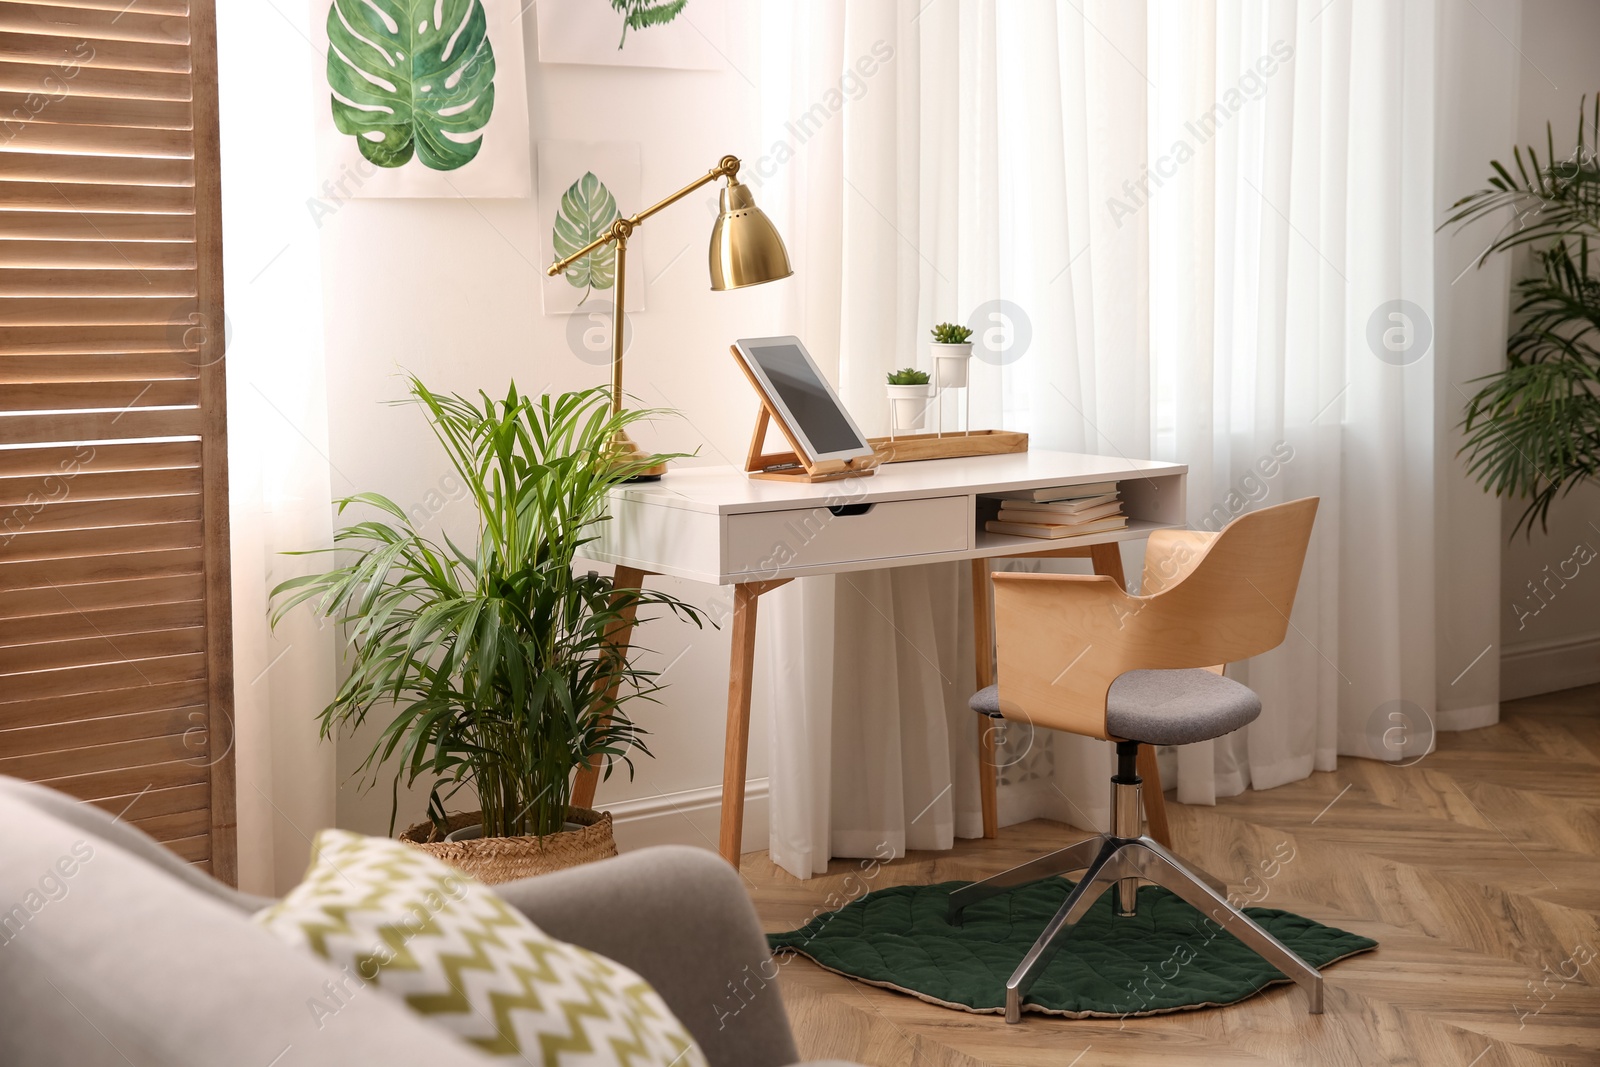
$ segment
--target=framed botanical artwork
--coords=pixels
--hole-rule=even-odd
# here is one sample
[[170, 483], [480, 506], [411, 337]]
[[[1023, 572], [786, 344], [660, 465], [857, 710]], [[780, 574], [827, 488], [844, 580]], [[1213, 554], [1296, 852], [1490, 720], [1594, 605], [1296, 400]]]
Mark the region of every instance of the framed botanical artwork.
[[[638, 142], [588, 142], [542, 141], [538, 143], [538, 206], [541, 264], [549, 264], [580, 249], [604, 233], [618, 217], [640, 211], [641, 157]], [[614, 247], [607, 247], [572, 264], [561, 276], [542, 278], [543, 314], [554, 315], [599, 311], [607, 315], [614, 304], [616, 255]], [[643, 230], [639, 230], [628, 240], [626, 312], [642, 311], [645, 306]]]
[[553, 63], [670, 68], [696, 70], [721, 70], [727, 66], [727, 0], [537, 0], [539, 61]]
[[525, 22], [518, 0], [312, 0], [315, 46], [323, 56], [315, 92], [320, 196], [332, 201], [361, 197], [432, 197], [521, 198], [532, 194], [530, 145], [523, 38]]

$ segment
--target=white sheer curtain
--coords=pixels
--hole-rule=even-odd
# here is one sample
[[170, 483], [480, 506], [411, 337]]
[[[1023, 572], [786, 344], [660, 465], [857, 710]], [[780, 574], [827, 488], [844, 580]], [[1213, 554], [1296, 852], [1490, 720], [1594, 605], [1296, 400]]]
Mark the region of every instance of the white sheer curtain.
[[[309, 12], [304, 5], [266, 15], [260, 5], [220, 4], [217, 10], [226, 299], [229, 341], [227, 355], [237, 790], [240, 888], [275, 895], [298, 883], [306, 867], [311, 835], [335, 822], [334, 745], [320, 741], [315, 713], [331, 701], [336, 689], [334, 645], [307, 609], [300, 609], [273, 633], [268, 626], [267, 591], [284, 579], [313, 568], [317, 559], [282, 555], [331, 539], [331, 496], [354, 491], [345, 480], [332, 481], [327, 449], [320, 250], [317, 224], [304, 197], [284, 192], [314, 188], [309, 98], [285, 108], [284, 94], [310, 96], [317, 53], [306, 46]], [[274, 150], [263, 154], [248, 131], [274, 128]]]
[[[973, 424], [1028, 430], [1035, 446], [1188, 462], [1190, 524], [1213, 529], [1250, 507], [1316, 493], [1323, 501], [1287, 642], [1234, 672], [1263, 695], [1265, 713], [1245, 732], [1168, 755], [1165, 780], [1185, 803], [1286, 783], [1334, 766], [1336, 752], [1382, 757], [1383, 709], [1398, 700], [1432, 712], [1437, 668], [1433, 643], [1435, 404], [1432, 364], [1406, 347], [1432, 308], [1435, 5], [1377, 0], [1161, 3], [805, 0], [763, 4], [762, 107], [770, 141], [758, 175], [764, 207], [780, 215], [796, 264], [795, 325], [822, 359], [838, 353], [838, 380], [851, 410], [880, 433], [885, 370], [926, 361], [926, 328], [995, 308], [979, 325], [1001, 349], [973, 366]], [[773, 714], [771, 854], [797, 876], [823, 871], [830, 856], [866, 856], [881, 848], [943, 848], [979, 832], [969, 595], [964, 568], [933, 566], [800, 582], [768, 597], [765, 678]], [[1013, 734], [1002, 752], [1002, 822], [1044, 815], [1087, 827], [1104, 824], [1108, 757], [1103, 744], [1065, 735]]]

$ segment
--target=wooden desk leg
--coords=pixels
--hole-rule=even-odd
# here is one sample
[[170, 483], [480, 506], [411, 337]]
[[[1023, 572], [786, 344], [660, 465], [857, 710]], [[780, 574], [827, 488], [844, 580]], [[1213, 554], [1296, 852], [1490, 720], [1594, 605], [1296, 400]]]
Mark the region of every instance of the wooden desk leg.
[[1125, 591], [1126, 584], [1120, 551], [1120, 543], [1112, 542], [1091, 545], [1090, 550], [1093, 568], [1096, 574], [1113, 577]]
[[749, 722], [753, 676], [758, 597], [764, 593], [787, 583], [787, 579], [738, 584], [734, 588], [734, 610], [731, 634], [731, 649], [719, 842], [719, 853], [737, 870], [740, 864], [748, 751]]
[[[600, 757], [596, 755], [577, 771], [570, 802], [573, 807], [592, 808], [600, 771]], [[619, 655], [626, 657], [635, 620], [637, 606], [636, 602], [623, 608], [605, 634], [605, 640], [614, 647]], [[614, 575], [613, 589], [641, 589], [645, 572], [631, 567], [617, 566]], [[615, 699], [621, 683], [620, 677], [607, 693], [609, 699]]]
[[[993, 613], [991, 595], [990, 562], [982, 558], [971, 560], [973, 620], [977, 686], [980, 690], [994, 684]], [[983, 838], [994, 838], [998, 832], [997, 776], [994, 721], [986, 715], [976, 715], [978, 730], [979, 758], [979, 781]]]

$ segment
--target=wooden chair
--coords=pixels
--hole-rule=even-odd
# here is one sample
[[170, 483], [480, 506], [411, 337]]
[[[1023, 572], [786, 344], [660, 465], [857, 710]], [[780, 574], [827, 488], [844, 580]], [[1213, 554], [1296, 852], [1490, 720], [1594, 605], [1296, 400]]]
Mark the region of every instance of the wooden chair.
[[1222, 676], [1219, 665], [1266, 653], [1284, 640], [1318, 501], [1310, 497], [1241, 516], [1217, 534], [1162, 530], [1150, 536], [1141, 596], [1131, 596], [1106, 575], [994, 573], [998, 683], [973, 696], [972, 707], [982, 713], [1116, 742], [1111, 830], [955, 892], [951, 898], [951, 921], [959, 922], [963, 909], [1024, 882], [1080, 870], [1087, 871], [1007, 983], [1006, 1022], [1019, 1022], [1024, 995], [1071, 928], [1113, 883], [1117, 915], [1134, 915], [1140, 878], [1162, 885], [1219, 923], [1308, 991], [1311, 1013], [1322, 1011], [1322, 976], [1140, 829], [1139, 745], [1186, 744], [1230, 734], [1258, 717], [1261, 702], [1249, 688]]

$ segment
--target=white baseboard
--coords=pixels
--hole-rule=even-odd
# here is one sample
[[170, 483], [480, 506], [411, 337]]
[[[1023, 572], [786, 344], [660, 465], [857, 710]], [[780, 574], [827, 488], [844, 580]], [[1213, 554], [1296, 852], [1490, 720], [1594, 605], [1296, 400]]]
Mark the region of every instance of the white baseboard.
[[[597, 805], [611, 812], [619, 851], [629, 851], [656, 845], [679, 844], [716, 850], [719, 834], [722, 789], [718, 785], [702, 788]], [[746, 784], [745, 811], [742, 832], [742, 852], [767, 850], [769, 842], [769, 779], [750, 779]]]
[[1499, 703], [1451, 709], [1439, 709], [1436, 713], [1436, 727], [1438, 731], [1445, 732], [1465, 731], [1493, 725], [1499, 721]]
[[1600, 682], [1600, 633], [1504, 646], [1501, 658], [1501, 700], [1512, 700]]

